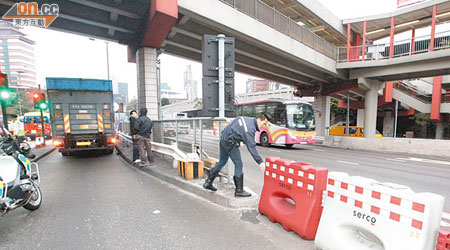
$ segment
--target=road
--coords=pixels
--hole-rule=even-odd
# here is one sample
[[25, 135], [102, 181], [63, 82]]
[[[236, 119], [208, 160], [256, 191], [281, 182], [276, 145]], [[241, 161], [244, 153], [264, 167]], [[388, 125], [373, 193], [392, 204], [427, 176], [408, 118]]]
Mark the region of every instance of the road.
[[[290, 149], [279, 146], [263, 147], [259, 146], [257, 148], [263, 158], [273, 156], [291, 160], [311, 163], [315, 166], [325, 167], [330, 171], [336, 171], [345, 172], [351, 175], [358, 175], [384, 182], [390, 182], [405, 185], [410, 187], [416, 192], [431, 192], [445, 196], [445, 201], [444, 210], [450, 211], [450, 161], [443, 159], [428, 157], [414, 157], [401, 154], [386, 153], [358, 151], [325, 147], [313, 145], [297, 145]], [[263, 182], [263, 175], [258, 167], [248, 152], [245, 148], [241, 148], [241, 152], [244, 164], [245, 184], [257, 193], [261, 193]]]
[[159, 180], [145, 174], [141, 171], [124, 163], [117, 155], [101, 156], [63, 157], [58, 153], [54, 152], [40, 161], [43, 199], [42, 208], [33, 212], [20, 208], [1, 218], [0, 237], [0, 249], [180, 249], [314, 249], [312, 241], [304, 241], [294, 233], [286, 233], [280, 225], [270, 223], [266, 217], [259, 215], [256, 210], [245, 211], [224, 209], [209, 201], [193, 196]]

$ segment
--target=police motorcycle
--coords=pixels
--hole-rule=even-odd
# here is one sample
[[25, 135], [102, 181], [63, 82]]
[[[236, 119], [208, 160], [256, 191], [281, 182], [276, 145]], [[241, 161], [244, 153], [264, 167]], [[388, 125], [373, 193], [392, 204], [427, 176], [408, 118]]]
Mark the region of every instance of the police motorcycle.
[[6, 213], [22, 206], [31, 211], [38, 209], [41, 205], [42, 199], [41, 191], [39, 187], [40, 182], [39, 167], [35, 162], [31, 163], [29, 159], [34, 159], [35, 155], [31, 154], [30, 149], [21, 145], [20, 141], [15, 137], [6, 129], [0, 126], [0, 217]]

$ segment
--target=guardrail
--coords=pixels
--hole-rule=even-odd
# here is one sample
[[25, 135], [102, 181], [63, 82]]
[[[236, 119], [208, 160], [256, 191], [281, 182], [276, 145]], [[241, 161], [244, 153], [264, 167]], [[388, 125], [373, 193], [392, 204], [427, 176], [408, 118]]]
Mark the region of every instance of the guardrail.
[[257, 0], [219, 0], [254, 18], [259, 21], [288, 36], [325, 55], [335, 60], [336, 60], [336, 46], [310, 31], [304, 28], [288, 17], [261, 1]]
[[[363, 58], [363, 46], [341, 47], [337, 48], [337, 63], [349, 62], [372, 61], [389, 59], [390, 43], [384, 43], [382, 44], [371, 44], [365, 46], [365, 52]], [[431, 39], [430, 35], [425, 35], [427, 36], [416, 37], [413, 44], [411, 39], [407, 39], [394, 42], [393, 58], [431, 52], [430, 47], [430, 43]], [[433, 51], [450, 48], [450, 31], [444, 31], [446, 32], [435, 33], [434, 46]], [[349, 51], [348, 61], [347, 59], [347, 50]]]
[[[180, 158], [176, 159], [187, 158], [186, 153], [197, 153], [202, 158], [212, 158], [220, 159], [220, 153], [219, 143], [220, 139], [220, 132], [230, 121], [230, 119], [224, 118], [189, 118], [185, 119], [153, 120], [152, 145], [155, 145], [154, 150], [170, 156], [174, 154]], [[126, 134], [129, 134], [129, 124], [126, 120], [125, 122], [120, 123], [119, 130], [123, 133], [118, 133], [121, 137], [131, 141], [131, 138]], [[229, 183], [231, 183], [232, 177], [232, 167], [230, 163], [228, 163], [227, 168], [223, 168], [222, 171], [227, 177]]]
[[[154, 142], [152, 142], [152, 150], [161, 154], [167, 155], [172, 157], [174, 161], [173, 163], [173, 167], [176, 168], [177, 166], [177, 161], [182, 159], [186, 159], [187, 155], [176, 147], [176, 145], [168, 145], [160, 143]], [[120, 137], [128, 143], [132, 144], [133, 142], [130, 136], [126, 134], [119, 132], [118, 135]]]

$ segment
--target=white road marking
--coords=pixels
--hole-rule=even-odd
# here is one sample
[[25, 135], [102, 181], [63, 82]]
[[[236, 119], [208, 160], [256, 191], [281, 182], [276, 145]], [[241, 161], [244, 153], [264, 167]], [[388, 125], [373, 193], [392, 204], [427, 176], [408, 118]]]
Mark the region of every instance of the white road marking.
[[346, 161], [338, 160], [337, 162], [346, 164], [355, 165], [361, 165], [358, 163], [350, 162]]
[[281, 151], [280, 150], [268, 149], [273, 152], [281, 153]]
[[443, 212], [442, 215], [442, 217], [448, 220], [450, 220], [450, 214], [445, 212]]
[[396, 159], [388, 158], [385, 159], [389, 160], [407, 161], [419, 162], [428, 163], [437, 164], [446, 165], [450, 165], [450, 161], [444, 161], [428, 159], [417, 158], [413, 157], [408, 157], [410, 158], [394, 158]]
[[313, 149], [313, 150], [321, 152], [325, 152], [327, 150], [319, 149]]
[[407, 161], [397, 158], [398, 159], [390, 158], [386, 158], [386, 160], [395, 161], [400, 162], [404, 162], [404, 163]]
[[446, 227], [450, 227], [450, 223], [444, 222], [446, 221], [441, 221], [441, 226]]

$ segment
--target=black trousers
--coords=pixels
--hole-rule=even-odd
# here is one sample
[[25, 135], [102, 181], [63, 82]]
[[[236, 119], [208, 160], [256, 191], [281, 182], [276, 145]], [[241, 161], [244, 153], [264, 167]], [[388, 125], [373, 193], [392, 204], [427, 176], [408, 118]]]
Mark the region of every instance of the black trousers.
[[133, 140], [133, 162], [138, 159], [140, 158], [139, 151], [139, 147], [138, 142], [137, 140]]

